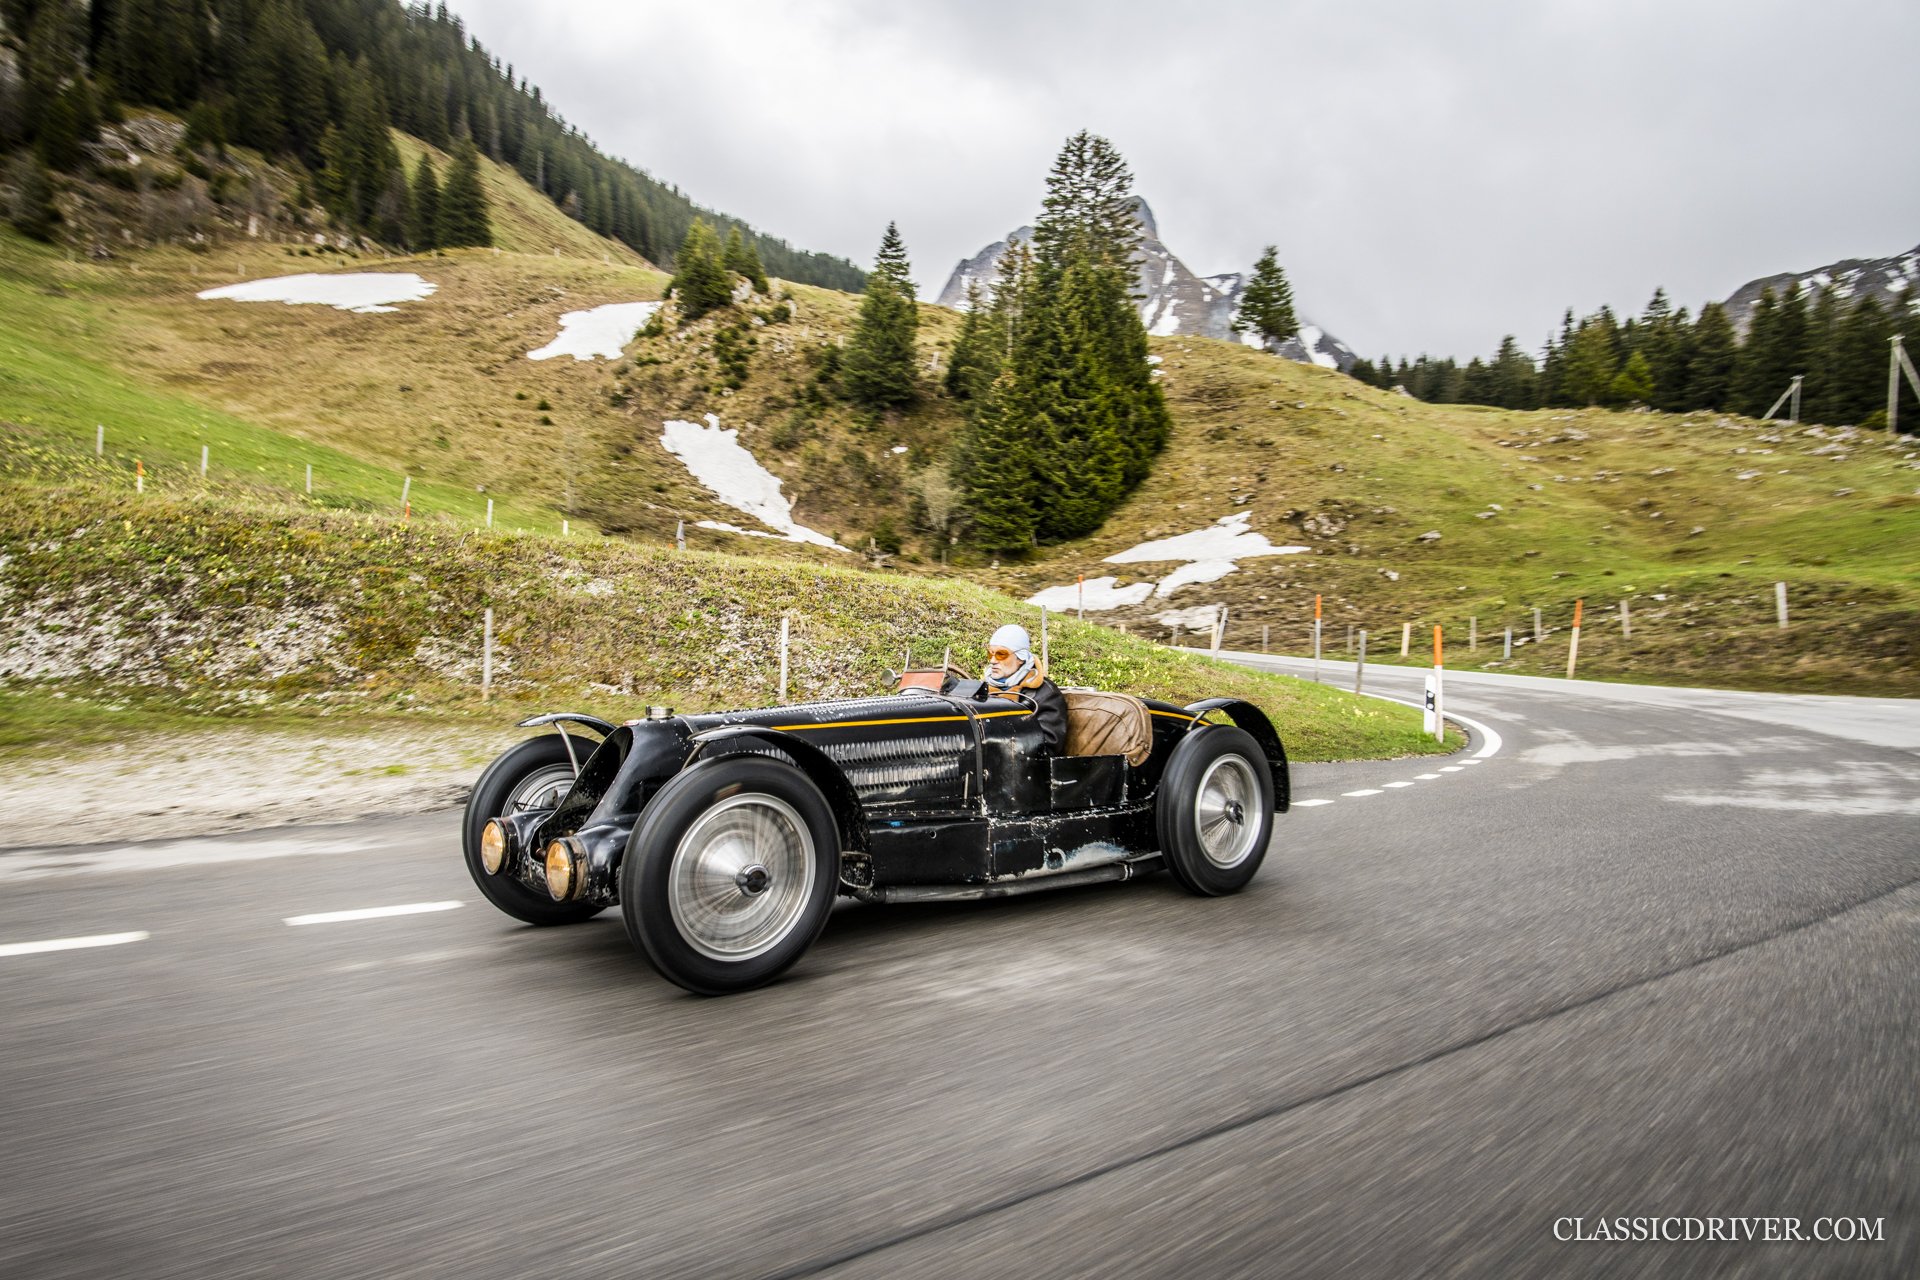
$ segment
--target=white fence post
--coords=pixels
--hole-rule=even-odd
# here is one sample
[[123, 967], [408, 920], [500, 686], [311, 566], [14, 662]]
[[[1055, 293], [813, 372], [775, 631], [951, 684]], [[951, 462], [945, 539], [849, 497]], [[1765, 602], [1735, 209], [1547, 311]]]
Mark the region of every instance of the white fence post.
[[490, 700], [493, 664], [493, 634], [494, 612], [490, 607], [484, 611], [482, 686], [484, 700]]
[[1512, 626], [1506, 626], [1504, 635], [1503, 660], [1510, 660], [1512, 652]]
[[1776, 602], [1778, 625], [1779, 629], [1786, 629], [1788, 625], [1788, 611], [1786, 585], [1784, 581], [1776, 581]]
[[1411, 624], [1410, 623], [1403, 623], [1403, 631], [1400, 655], [1403, 659], [1410, 655], [1410, 636]]
[[779, 639], [779, 663], [778, 700], [783, 704], [787, 698], [789, 667], [790, 637], [790, 615], [782, 614]]
[[493, 528], [494, 518], [494, 500], [490, 497], [487, 501], [486, 512], [486, 528]]
[[96, 431], [96, 456], [103, 456], [104, 452], [104, 424], [97, 424]]

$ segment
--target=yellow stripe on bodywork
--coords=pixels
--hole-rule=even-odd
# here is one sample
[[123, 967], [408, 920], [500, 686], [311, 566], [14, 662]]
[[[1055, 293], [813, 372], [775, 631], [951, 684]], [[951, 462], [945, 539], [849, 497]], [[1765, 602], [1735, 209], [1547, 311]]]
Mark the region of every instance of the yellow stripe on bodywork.
[[1160, 711], [1149, 708], [1149, 715], [1192, 721], [1200, 718], [1184, 713]]
[[768, 726], [773, 729], [781, 731], [927, 723], [952, 722], [964, 722], [970, 719], [981, 719], [1034, 714], [1030, 709], [1013, 710], [979, 713], [972, 717], [960, 715], [827, 722]]

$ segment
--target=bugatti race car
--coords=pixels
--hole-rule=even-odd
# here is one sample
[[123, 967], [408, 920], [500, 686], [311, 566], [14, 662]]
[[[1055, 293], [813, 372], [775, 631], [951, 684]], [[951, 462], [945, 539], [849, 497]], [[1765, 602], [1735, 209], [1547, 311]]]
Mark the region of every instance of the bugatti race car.
[[1265, 714], [1247, 701], [1215, 698], [1183, 706], [1117, 693], [1067, 688], [1068, 730], [1064, 751], [1045, 751], [1031, 703], [979, 697], [979, 684], [949, 671], [906, 672], [892, 695], [724, 713], [676, 715], [661, 706], [621, 725], [574, 712], [534, 716], [520, 724], [557, 728], [509, 748], [484, 771], [471, 794], [463, 826], [465, 863], [484, 897], [510, 916], [538, 926], [580, 922], [618, 904], [631, 940], [665, 977], [692, 992], [718, 995], [764, 984], [797, 961], [819, 935], [837, 895], [881, 903], [983, 898], [1167, 872], [1195, 895], [1231, 894], [1249, 883], [1265, 856], [1275, 815], [1289, 808], [1289, 772], [1282, 741]]

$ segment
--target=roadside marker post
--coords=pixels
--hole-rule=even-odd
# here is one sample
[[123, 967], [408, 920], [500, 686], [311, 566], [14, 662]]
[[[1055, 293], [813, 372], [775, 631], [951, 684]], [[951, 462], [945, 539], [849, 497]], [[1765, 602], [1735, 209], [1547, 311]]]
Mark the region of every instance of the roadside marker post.
[[1543, 639], [1542, 616], [1540, 607], [1533, 607], [1533, 637], [1534, 643], [1539, 644]]
[[410, 524], [411, 510], [411, 504], [408, 502], [403, 505], [403, 524]]
[[484, 611], [482, 683], [483, 700], [490, 700], [492, 683], [494, 612], [491, 606]]
[[786, 703], [789, 673], [790, 631], [790, 615], [782, 614], [779, 637], [779, 673], [777, 698], [782, 703]]
[[676, 525], [675, 542], [676, 550], [681, 551], [685, 551], [685, 545], [684, 520], [682, 519], [677, 521]]
[[1788, 625], [1788, 610], [1786, 590], [1786, 585], [1784, 581], [1777, 581], [1776, 586], [1776, 602], [1778, 625], [1779, 629], [1786, 629]]
[[1217, 655], [1221, 649], [1227, 625], [1229, 610], [1227, 606], [1222, 605], [1217, 612], [1212, 639], [1212, 653]]
[[1434, 666], [1430, 689], [1432, 709], [1432, 731], [1436, 741], [1444, 741], [1443, 686], [1443, 662], [1442, 625], [1436, 624], [1434, 628]]
[[200, 464], [200, 474], [203, 480], [207, 478], [209, 467], [209, 447], [203, 444], [201, 451]]
[[1403, 630], [1400, 654], [1402, 658], [1408, 657], [1410, 653], [1410, 638], [1411, 624], [1410, 623], [1403, 623]]
[[563, 537], [570, 537], [570, 524], [568, 520], [563, 518], [563, 527], [562, 529]]
[[1510, 660], [1512, 653], [1512, 626], [1506, 626], [1504, 635], [1503, 660]]
[[1631, 627], [1629, 602], [1623, 599], [1620, 603], [1620, 617], [1622, 628], [1623, 638], [1631, 638]]
[[96, 429], [96, 456], [104, 456], [104, 424], [97, 424]]
[[144, 490], [144, 467], [142, 461], [136, 457], [135, 464], [136, 494], [143, 494]]
[[1579, 646], [1583, 600], [1576, 600], [1571, 636], [1566, 678], [1570, 680], [1574, 678]]
[[1363, 689], [1364, 669], [1366, 660], [1367, 642], [1367, 632], [1364, 628], [1358, 632], [1358, 656], [1355, 668], [1354, 692], [1359, 695]]
[[403, 508], [410, 505], [410, 490], [411, 480], [410, 475], [403, 478], [402, 504]]
[[1320, 594], [1315, 595], [1315, 610], [1313, 634], [1314, 652], [1313, 680], [1318, 684], [1320, 677], [1321, 644], [1322, 628], [1322, 598]]
[[494, 518], [494, 500], [490, 497], [487, 501], [486, 512], [486, 528], [493, 528]]
[[305, 492], [310, 496], [313, 491], [313, 487], [312, 464], [308, 462], [305, 466]]
[[1345, 651], [1350, 655], [1353, 653], [1354, 648], [1355, 628], [1350, 622], [1347, 627]]

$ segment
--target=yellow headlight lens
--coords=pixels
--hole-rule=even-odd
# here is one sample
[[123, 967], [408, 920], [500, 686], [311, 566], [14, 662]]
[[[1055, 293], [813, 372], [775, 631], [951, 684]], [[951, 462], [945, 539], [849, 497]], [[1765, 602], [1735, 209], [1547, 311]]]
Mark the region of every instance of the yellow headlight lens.
[[548, 845], [545, 856], [546, 881], [550, 894], [555, 901], [565, 901], [570, 897], [574, 886], [574, 861], [572, 851], [563, 841], [555, 840]]
[[499, 874], [507, 856], [508, 841], [504, 825], [496, 819], [488, 822], [484, 827], [480, 843], [483, 867], [490, 874]]

